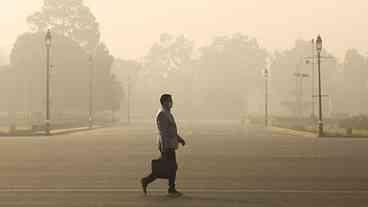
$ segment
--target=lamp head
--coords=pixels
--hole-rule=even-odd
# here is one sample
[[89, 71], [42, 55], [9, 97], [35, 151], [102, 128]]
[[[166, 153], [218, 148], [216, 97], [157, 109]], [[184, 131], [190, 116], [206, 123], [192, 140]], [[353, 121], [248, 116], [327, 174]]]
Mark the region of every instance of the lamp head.
[[51, 32], [49, 28], [48, 30], [45, 37], [45, 43], [47, 47], [51, 47], [52, 39]]
[[318, 35], [316, 42], [316, 48], [318, 52], [321, 52], [322, 50], [322, 39], [320, 35]]

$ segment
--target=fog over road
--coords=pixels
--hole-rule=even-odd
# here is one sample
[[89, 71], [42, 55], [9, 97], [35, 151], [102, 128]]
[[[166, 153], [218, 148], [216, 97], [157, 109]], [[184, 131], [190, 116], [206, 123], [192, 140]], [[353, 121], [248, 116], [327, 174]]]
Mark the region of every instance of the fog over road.
[[182, 123], [178, 122], [183, 136], [187, 139], [188, 145], [178, 151], [179, 169], [177, 183], [178, 188], [186, 194], [177, 200], [166, 197], [167, 182], [163, 181], [155, 182], [149, 189], [152, 193], [145, 198], [140, 191], [139, 179], [149, 172], [150, 160], [159, 156], [156, 145], [156, 130], [152, 124], [135, 124], [131, 126], [120, 126], [73, 134], [43, 137], [0, 138], [0, 206], [325, 206], [365, 206], [368, 202], [368, 168], [366, 164], [368, 160], [368, 140], [360, 139], [323, 139], [299, 137], [272, 133], [257, 127], [240, 128], [238, 123], [225, 122], [221, 123]]

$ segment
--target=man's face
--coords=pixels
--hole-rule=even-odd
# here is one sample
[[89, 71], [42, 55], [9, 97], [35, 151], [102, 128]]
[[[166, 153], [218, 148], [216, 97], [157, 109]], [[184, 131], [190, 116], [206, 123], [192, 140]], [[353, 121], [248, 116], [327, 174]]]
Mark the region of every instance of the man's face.
[[168, 109], [171, 109], [173, 105], [173, 103], [172, 99], [167, 100], [169, 101], [164, 102], [164, 107]]

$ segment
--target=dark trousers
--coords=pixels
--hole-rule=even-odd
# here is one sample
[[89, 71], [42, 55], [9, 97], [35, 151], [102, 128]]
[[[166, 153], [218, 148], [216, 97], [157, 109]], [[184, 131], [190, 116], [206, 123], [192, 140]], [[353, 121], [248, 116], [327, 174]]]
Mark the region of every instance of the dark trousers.
[[[162, 159], [171, 160], [175, 161], [176, 164], [176, 154], [175, 149], [166, 149], [162, 151], [161, 152], [161, 157]], [[150, 174], [150, 175], [144, 178], [144, 182], [147, 184], [149, 184], [155, 181], [158, 177], [158, 176], [153, 173]], [[169, 179], [169, 184], [170, 188], [175, 188], [176, 176], [176, 171], [171, 175], [169, 176], [168, 181]]]

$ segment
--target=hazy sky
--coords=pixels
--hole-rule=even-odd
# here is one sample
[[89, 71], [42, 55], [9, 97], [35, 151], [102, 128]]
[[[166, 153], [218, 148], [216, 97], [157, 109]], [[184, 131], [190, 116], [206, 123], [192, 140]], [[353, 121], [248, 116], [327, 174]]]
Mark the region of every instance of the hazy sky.
[[[325, 46], [332, 52], [341, 57], [348, 48], [354, 47], [359, 49], [363, 54], [368, 55], [368, 3], [364, 0], [311, 0], [307, 1], [293, 0], [152, 0], [86, 0], [86, 4], [91, 8], [101, 25], [102, 37], [115, 57], [130, 58], [138, 58], [144, 55], [153, 42], [157, 41], [160, 33], [165, 32], [176, 34], [184, 34], [195, 41], [199, 46], [207, 43], [216, 35], [240, 32], [257, 38], [261, 46], [272, 50], [290, 48], [297, 38], [310, 39], [320, 33], [324, 40]], [[2, 28], [0, 42], [0, 51], [8, 53], [17, 36], [28, 29], [24, 18], [41, 8], [42, 0], [1, 0], [0, 24]]]

